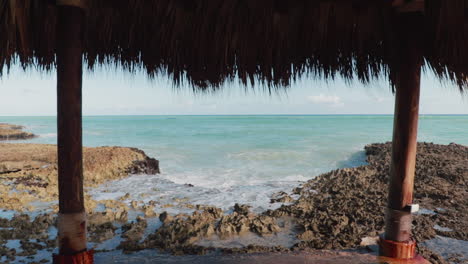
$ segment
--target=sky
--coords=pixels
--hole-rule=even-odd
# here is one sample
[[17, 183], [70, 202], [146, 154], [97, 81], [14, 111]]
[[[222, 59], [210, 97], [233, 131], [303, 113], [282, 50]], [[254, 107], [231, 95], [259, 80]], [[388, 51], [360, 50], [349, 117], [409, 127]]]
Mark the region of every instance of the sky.
[[[342, 79], [328, 82], [303, 78], [284, 91], [270, 94], [261, 87], [245, 88], [235, 83], [227, 83], [221, 91], [208, 94], [193, 93], [189, 86], [174, 88], [168, 77], [159, 77], [150, 81], [144, 73], [130, 74], [118, 69], [99, 68], [93, 73], [84, 70], [83, 85], [83, 115], [232, 115], [257, 114], [393, 114], [394, 104], [394, 97], [386, 80], [376, 80], [365, 86], [357, 81], [346, 84]], [[43, 73], [32, 70], [25, 71], [14, 66], [9, 74], [0, 77], [0, 116], [56, 116], [56, 81], [55, 72]], [[420, 110], [420, 114], [468, 114], [468, 95], [462, 95], [454, 85], [447, 83], [441, 83], [428, 72], [422, 75]]]

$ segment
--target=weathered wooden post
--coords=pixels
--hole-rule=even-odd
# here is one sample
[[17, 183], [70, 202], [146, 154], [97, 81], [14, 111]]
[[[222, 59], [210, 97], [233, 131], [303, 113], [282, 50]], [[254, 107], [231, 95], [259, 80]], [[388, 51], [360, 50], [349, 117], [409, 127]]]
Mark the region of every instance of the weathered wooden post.
[[412, 221], [412, 212], [417, 208], [413, 204], [413, 191], [416, 159], [420, 88], [421, 67], [423, 59], [421, 36], [421, 27], [422, 15], [411, 9], [409, 13], [403, 13], [398, 16], [399, 44], [399, 57], [395, 65], [396, 71], [396, 91], [392, 153], [392, 158], [390, 170], [390, 180], [385, 233], [380, 242], [381, 255], [388, 257], [400, 259], [411, 259], [415, 257], [416, 241], [411, 237]]
[[93, 263], [93, 251], [87, 251], [86, 240], [86, 217], [84, 204], [83, 183], [82, 140], [82, 65], [85, 12], [84, 0], [57, 0], [57, 37], [56, 41], [57, 75], [57, 91], [58, 167], [59, 197], [58, 234], [59, 248], [59, 254], [54, 256], [54, 263]]

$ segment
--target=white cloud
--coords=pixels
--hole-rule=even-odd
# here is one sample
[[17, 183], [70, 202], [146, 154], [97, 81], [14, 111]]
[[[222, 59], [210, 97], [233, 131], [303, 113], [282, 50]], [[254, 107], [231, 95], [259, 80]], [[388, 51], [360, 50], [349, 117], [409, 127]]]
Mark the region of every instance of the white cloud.
[[335, 95], [329, 95], [321, 94], [317, 96], [309, 96], [308, 95], [307, 100], [313, 103], [325, 104], [333, 106], [338, 107], [344, 106], [344, 103], [342, 103], [341, 98]]
[[381, 102], [385, 101], [387, 99], [382, 97], [378, 97], [377, 96], [376, 101], [380, 103]]

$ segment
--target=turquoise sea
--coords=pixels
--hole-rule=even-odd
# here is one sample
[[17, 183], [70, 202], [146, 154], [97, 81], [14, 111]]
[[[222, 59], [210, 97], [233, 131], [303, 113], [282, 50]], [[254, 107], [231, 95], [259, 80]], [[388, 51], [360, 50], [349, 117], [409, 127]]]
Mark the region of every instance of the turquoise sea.
[[[393, 117], [389, 115], [330, 115], [322, 116], [278, 115], [276, 116], [95, 116], [83, 117], [83, 140], [85, 146], [127, 146], [140, 148], [150, 156], [160, 160], [161, 175], [141, 175], [114, 182], [89, 191], [98, 199], [113, 199], [130, 192], [133, 198], [142, 197], [147, 200], [156, 199], [162, 203], [175, 204], [169, 211], [179, 212], [185, 209], [176, 205], [177, 198], [184, 199], [193, 204], [209, 204], [228, 209], [236, 202], [250, 204], [257, 212], [278, 206], [269, 203], [270, 197], [273, 193], [282, 190], [287, 191], [307, 180], [333, 169], [360, 165], [365, 163], [363, 148], [366, 144], [391, 141]], [[418, 140], [444, 144], [454, 142], [468, 146], [468, 115], [441, 116], [437, 115], [425, 115], [420, 117]], [[4, 122], [25, 125], [27, 130], [40, 136], [27, 142], [56, 144], [56, 117], [0, 117], [0, 122]]]

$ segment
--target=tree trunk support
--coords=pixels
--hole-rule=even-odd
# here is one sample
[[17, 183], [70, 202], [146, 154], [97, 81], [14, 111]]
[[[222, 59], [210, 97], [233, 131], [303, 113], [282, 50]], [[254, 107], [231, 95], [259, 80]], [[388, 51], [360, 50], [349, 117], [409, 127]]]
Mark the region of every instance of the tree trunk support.
[[82, 63], [85, 10], [74, 5], [67, 5], [63, 2], [57, 2], [57, 41], [56, 45], [57, 65], [57, 118], [58, 144], [58, 171], [59, 193], [58, 237], [59, 245], [59, 254], [53, 257], [54, 263], [74, 263], [78, 264], [87, 263], [93, 263], [93, 251], [87, 251], [86, 242], [86, 217], [84, 204], [83, 183], [82, 136]]
[[406, 14], [401, 16], [399, 23], [399, 31], [400, 50], [398, 63], [394, 65], [397, 70], [395, 74], [395, 83], [396, 93], [392, 149], [388, 203], [386, 214], [386, 221], [385, 234], [380, 240], [381, 255], [388, 257], [400, 259], [411, 259], [415, 258], [416, 241], [411, 237], [412, 221], [412, 212], [417, 211], [417, 206], [413, 204], [413, 192], [417, 146], [417, 137], [420, 91], [420, 80], [422, 60], [422, 55], [418, 25], [422, 19], [418, 14]]

